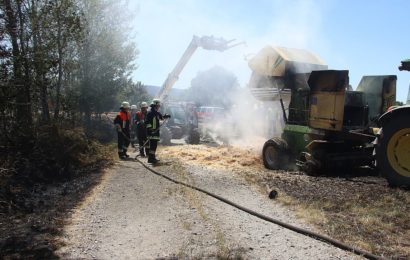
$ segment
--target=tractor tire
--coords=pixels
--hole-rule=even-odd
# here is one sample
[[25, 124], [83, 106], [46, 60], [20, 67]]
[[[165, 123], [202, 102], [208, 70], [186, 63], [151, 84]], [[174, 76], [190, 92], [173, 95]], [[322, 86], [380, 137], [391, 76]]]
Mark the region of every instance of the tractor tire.
[[164, 126], [160, 131], [160, 143], [163, 145], [171, 145], [172, 133], [170, 129]]
[[408, 115], [402, 114], [393, 118], [382, 128], [382, 132], [378, 140], [378, 143], [376, 147], [376, 164], [379, 171], [387, 180], [391, 186], [410, 186], [410, 121]]
[[269, 169], [274, 170], [285, 169], [289, 165], [290, 157], [288, 146], [285, 140], [275, 137], [265, 142], [262, 152], [263, 162], [265, 167]]
[[187, 138], [186, 141], [188, 144], [199, 144], [200, 142], [200, 133], [198, 128], [193, 128], [195, 129], [192, 129], [189, 133]]
[[299, 158], [297, 168], [300, 171], [305, 173], [305, 174], [309, 176], [316, 177], [320, 175], [319, 168], [316, 162], [311, 160], [309, 160], [307, 159], [305, 154], [303, 153], [301, 153]]

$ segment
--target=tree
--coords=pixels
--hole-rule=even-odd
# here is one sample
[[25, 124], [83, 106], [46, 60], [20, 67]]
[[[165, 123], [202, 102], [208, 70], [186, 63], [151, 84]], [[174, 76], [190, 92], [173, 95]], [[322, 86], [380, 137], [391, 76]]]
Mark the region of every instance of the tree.
[[68, 46], [72, 45], [82, 40], [81, 34], [82, 30], [80, 22], [82, 16], [76, 0], [39, 1], [31, 0], [31, 6], [29, 14], [31, 26], [33, 46], [33, 63], [34, 85], [38, 88], [42, 111], [42, 119], [46, 122], [50, 121], [49, 110], [49, 98], [51, 98], [54, 110], [54, 119], [59, 118], [61, 93], [63, 87], [64, 75], [69, 70], [65, 70], [65, 64], [70, 62], [67, 58], [69, 51]]
[[29, 75], [26, 52], [26, 48], [24, 38], [24, 30], [23, 26], [24, 20], [22, 10], [22, 1], [3, 0], [4, 7], [4, 11], [6, 18], [6, 30], [10, 38], [12, 50], [12, 58], [13, 68], [12, 85], [16, 88], [15, 96], [16, 98], [14, 103], [16, 107], [16, 121], [18, 125], [26, 124], [31, 125], [32, 119], [30, 97], [30, 86]]
[[127, 0], [1, 0], [0, 11], [0, 57], [1, 109], [0, 120], [4, 136], [7, 131], [11, 133], [21, 132], [36, 124], [47, 124], [52, 121], [51, 114], [52, 112], [54, 123], [66, 117], [79, 119], [82, 114], [88, 123], [93, 113], [100, 113], [116, 107], [119, 96], [135, 85], [130, 78], [130, 74], [135, 68], [134, 62], [138, 54], [135, 44], [132, 40], [130, 30], [131, 14], [127, 15]]
[[223, 107], [227, 107], [231, 106], [232, 102], [231, 98], [233, 92], [236, 92], [239, 86], [238, 80], [234, 74], [219, 66], [216, 66], [206, 71], [199, 72], [195, 78], [191, 82], [191, 87], [189, 88], [186, 96], [186, 100], [194, 101], [198, 105], [218, 106]]
[[85, 18], [84, 22], [86, 27], [84, 43], [80, 47], [80, 78], [81, 82], [80, 87], [80, 109], [84, 114], [86, 121], [90, 120], [92, 111], [100, 113], [113, 107], [119, 93], [127, 87], [131, 71], [136, 68], [133, 63], [138, 53], [134, 43], [130, 39], [130, 29], [128, 24], [131, 19], [123, 12], [127, 1], [109, 0], [99, 1], [95, 0], [83, 1], [83, 7]]
[[135, 83], [130, 80], [125, 90], [119, 97], [117, 101], [117, 106], [123, 101], [127, 101], [131, 104], [135, 104], [138, 108], [141, 103], [141, 102], [145, 102], [149, 103], [152, 99], [153, 97], [149, 95], [145, 86], [140, 82]]

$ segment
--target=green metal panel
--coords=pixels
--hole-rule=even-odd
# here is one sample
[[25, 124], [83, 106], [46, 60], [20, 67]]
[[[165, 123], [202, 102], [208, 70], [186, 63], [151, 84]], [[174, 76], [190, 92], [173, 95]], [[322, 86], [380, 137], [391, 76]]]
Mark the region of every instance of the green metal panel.
[[288, 144], [288, 146], [292, 152], [292, 153], [297, 154], [305, 150], [305, 148], [310, 141], [309, 140], [305, 141], [305, 135], [309, 135], [312, 133], [312, 129], [306, 126], [297, 125], [293, 125], [287, 124], [284, 129], [283, 134], [282, 132], [282, 137]]

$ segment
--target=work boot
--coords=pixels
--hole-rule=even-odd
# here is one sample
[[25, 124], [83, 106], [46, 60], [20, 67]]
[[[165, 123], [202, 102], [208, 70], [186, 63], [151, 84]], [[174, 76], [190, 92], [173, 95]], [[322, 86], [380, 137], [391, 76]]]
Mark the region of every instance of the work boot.
[[146, 156], [144, 152], [144, 149], [142, 148], [139, 149], [140, 155], [141, 157], [145, 157]]
[[155, 157], [155, 155], [149, 154], [148, 157], [148, 163], [154, 164], [158, 163], [158, 161]]
[[118, 152], [119, 159], [123, 160], [127, 158], [125, 154], [123, 153], [125, 152]]

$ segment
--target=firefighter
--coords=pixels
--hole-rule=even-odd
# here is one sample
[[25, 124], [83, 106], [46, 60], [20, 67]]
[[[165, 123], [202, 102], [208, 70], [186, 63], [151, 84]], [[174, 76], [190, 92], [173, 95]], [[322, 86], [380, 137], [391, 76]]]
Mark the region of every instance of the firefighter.
[[130, 115], [131, 119], [131, 129], [130, 136], [131, 146], [134, 147], [135, 147], [135, 145], [136, 131], [137, 131], [135, 123], [136, 121], [136, 116], [137, 110], [138, 110], [136, 105], [131, 105], [131, 111]]
[[149, 150], [147, 144], [147, 133], [146, 124], [145, 120], [147, 115], [148, 109], [148, 105], [146, 102], [142, 102], [140, 106], [140, 111], [136, 112], [135, 119], [136, 131], [139, 144], [139, 148], [140, 156], [144, 157], [149, 154]]
[[130, 157], [127, 153], [127, 149], [130, 143], [130, 121], [131, 119], [129, 111], [130, 105], [128, 102], [124, 101], [121, 105], [120, 110], [114, 120], [114, 123], [116, 126], [118, 134], [118, 154], [120, 159], [124, 159]]
[[160, 100], [158, 99], [154, 99], [151, 104], [150, 107], [151, 107], [149, 112], [147, 113], [146, 122], [147, 133], [147, 137], [149, 141], [149, 146], [148, 163], [152, 163], [154, 164], [160, 161], [156, 159], [156, 155], [155, 155], [157, 147], [158, 142], [160, 139], [160, 131], [159, 133], [160, 125], [160, 120], [163, 120], [167, 118], [170, 118], [170, 116], [166, 114], [164, 116], [159, 112], [161, 104]]

